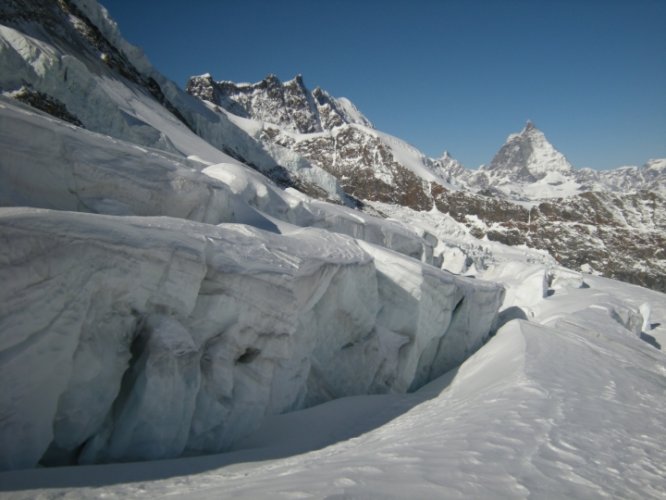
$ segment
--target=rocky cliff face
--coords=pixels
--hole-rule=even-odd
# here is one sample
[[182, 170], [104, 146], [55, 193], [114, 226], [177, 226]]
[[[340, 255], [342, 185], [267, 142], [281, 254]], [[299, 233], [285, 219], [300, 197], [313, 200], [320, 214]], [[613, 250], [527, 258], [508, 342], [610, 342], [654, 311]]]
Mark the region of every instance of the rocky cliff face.
[[529, 208], [506, 200], [461, 192], [454, 192], [433, 188], [437, 208], [467, 226], [475, 236], [511, 245], [522, 245], [547, 251], [561, 264], [572, 269], [598, 273], [604, 276], [666, 292], [666, 197], [656, 192], [643, 191], [622, 195], [604, 192], [589, 192], [570, 197], [544, 201]]
[[417, 210], [428, 210], [435, 207], [468, 227], [473, 234], [512, 245], [523, 245], [547, 251], [561, 263], [574, 269], [591, 269], [608, 276], [666, 291], [666, 267], [664, 259], [666, 209], [664, 202], [666, 161], [656, 160], [641, 168], [630, 167], [604, 172], [575, 168], [548, 140], [543, 132], [529, 121], [520, 133], [511, 134], [489, 164], [475, 171], [466, 169], [446, 152], [440, 159], [430, 159], [403, 142], [373, 129], [364, 117], [353, 108], [352, 113], [344, 113], [343, 100], [333, 98], [319, 88], [309, 93], [300, 76], [282, 85], [273, 75], [256, 84], [236, 84], [215, 81], [208, 75], [190, 79], [187, 87], [190, 93], [215, 104], [227, 112], [258, 122], [256, 138], [266, 144], [274, 144], [295, 152], [337, 178], [344, 190], [359, 199], [397, 204]]
[[186, 91], [192, 95], [215, 104], [238, 116], [272, 124], [282, 131], [300, 134], [307, 134], [333, 130], [336, 127], [354, 123], [370, 127], [371, 123], [346, 99], [336, 99], [317, 86], [311, 93], [306, 87], [302, 75], [298, 75], [293, 79], [283, 83], [272, 73], [263, 80], [253, 84], [239, 84], [227, 81], [214, 81], [210, 73], [190, 78], [186, 85]]
[[186, 89], [190, 94], [210, 102], [230, 114], [252, 120], [253, 124], [247, 126], [257, 139], [269, 147], [276, 145], [298, 153], [312, 164], [333, 175], [340, 183], [345, 192], [359, 199], [393, 202], [420, 210], [432, 207], [432, 200], [428, 193], [430, 180], [445, 184], [433, 161], [398, 139], [376, 131], [368, 119], [362, 115], [350, 101], [344, 98], [334, 98], [319, 87], [311, 92], [306, 88], [300, 75], [282, 84], [274, 75], [270, 75], [260, 82], [252, 84], [236, 84], [224, 81], [216, 82], [209, 74], [189, 79]]

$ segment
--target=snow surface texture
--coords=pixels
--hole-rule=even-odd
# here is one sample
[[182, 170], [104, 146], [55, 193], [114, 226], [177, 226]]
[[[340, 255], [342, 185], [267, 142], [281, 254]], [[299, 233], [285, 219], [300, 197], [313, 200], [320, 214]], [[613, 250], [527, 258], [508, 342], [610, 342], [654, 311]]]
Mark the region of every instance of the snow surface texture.
[[[23, 80], [49, 97], [43, 105], [66, 111], [90, 130], [86, 131], [4, 98], [0, 99], [0, 283], [0, 467], [9, 468], [163, 458], [232, 448], [228, 454], [165, 461], [0, 472], [0, 496], [12, 498], [182, 497], [186, 498], [329, 497], [355, 498], [594, 497], [661, 498], [666, 488], [664, 420], [666, 317], [665, 295], [561, 268], [545, 253], [471, 238], [469, 229], [435, 210], [420, 212], [375, 203], [376, 209], [398, 220], [386, 220], [310, 198], [292, 189], [283, 190], [243, 164], [239, 156], [269, 170], [276, 162], [251, 138], [253, 125], [189, 98], [153, 70], [140, 52], [125, 43], [103, 9], [91, 0], [8, 2], [0, 7], [2, 14], [29, 3], [37, 17], [74, 4], [80, 9], [58, 25], [64, 38], [57, 43], [29, 15], [0, 33], [0, 80], [3, 90], [17, 91]], [[415, 177], [426, 163], [412, 147], [377, 132], [352, 106], [321, 91], [312, 95], [334, 123], [334, 104], [355, 135], [362, 132], [376, 151], [413, 164]], [[438, 177], [461, 167], [445, 154]], [[653, 162], [645, 176], [657, 182], [665, 164]], [[82, 35], [92, 37], [95, 48], [76, 55]], [[307, 171], [307, 162], [286, 149], [279, 152]], [[478, 279], [456, 277], [426, 264], [431, 262]], [[88, 30], [92, 19], [108, 42]], [[216, 148], [233, 147], [233, 156]], [[497, 335], [482, 346], [490, 330]]]
[[402, 255], [326, 231], [305, 228], [283, 236], [240, 225], [211, 226], [167, 218], [125, 218], [31, 209], [1, 209], [3, 245], [1, 326], [2, 332], [1, 468], [31, 467], [41, 459], [47, 464], [156, 459], [177, 456], [183, 452], [217, 452], [258, 425], [263, 415], [279, 413], [347, 395], [414, 389], [460, 363], [484, 342], [504, 294], [501, 286], [457, 278]]
[[388, 221], [340, 206], [311, 199], [293, 190], [286, 192], [278, 188], [264, 176], [243, 165], [228, 163], [207, 166], [201, 174], [199, 162], [85, 131], [0, 97], [0, 141], [4, 154], [0, 163], [0, 206], [28, 206], [116, 215], [165, 215], [215, 224], [222, 222], [245, 223], [268, 230], [279, 231], [278, 226], [316, 226], [378, 244], [427, 262], [432, 260], [432, 246], [412, 230], [395, 221]]
[[[267, 419], [258, 431], [226, 454], [164, 462], [18, 471], [0, 474], [8, 498], [60, 498], [128, 498], [291, 498], [663, 498], [666, 482], [666, 436], [663, 431], [666, 405], [662, 397], [666, 386], [666, 360], [662, 353], [637, 337], [640, 314], [632, 302], [651, 303], [652, 333], [666, 339], [666, 295], [602, 278], [586, 276], [584, 288], [571, 271], [553, 277], [554, 294], [547, 295], [534, 279], [525, 288], [537, 293], [532, 302], [533, 318], [512, 320], [463, 365], [412, 394], [365, 396], [338, 399], [320, 406]], [[510, 267], [496, 269], [508, 288], [520, 289], [523, 277], [512, 275]], [[545, 272], [534, 266], [533, 275]], [[505, 307], [513, 303], [508, 295]]]

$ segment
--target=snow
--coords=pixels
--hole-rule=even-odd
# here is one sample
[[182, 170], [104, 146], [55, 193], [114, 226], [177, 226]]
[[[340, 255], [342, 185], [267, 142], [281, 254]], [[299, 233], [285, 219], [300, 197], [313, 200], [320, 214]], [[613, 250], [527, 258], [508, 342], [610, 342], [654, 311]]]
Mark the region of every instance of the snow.
[[350, 100], [344, 97], [340, 97], [338, 98], [334, 98], [337, 105], [341, 110], [343, 112], [344, 118], [347, 123], [354, 123], [368, 127], [373, 128], [372, 124], [356, 107]]
[[441, 177], [431, 168], [427, 164], [427, 159], [419, 150], [402, 140], [398, 138], [372, 128], [358, 124], [352, 124], [353, 127], [372, 137], [376, 137], [385, 145], [389, 148], [395, 160], [403, 166], [424, 180], [435, 182], [453, 190], [453, 186], [445, 179]]
[[[340, 186], [286, 148], [263, 149], [251, 139], [265, 126], [218, 112], [187, 96], [156, 72], [141, 52], [126, 43], [104, 9], [92, 0], [74, 2], [144, 75], [151, 75], [203, 138], [197, 136], [139, 86], [118, 78], [99, 61], [62, 53], [60, 45], [0, 26], [0, 84], [7, 92], [24, 79], [63, 101], [89, 127], [88, 131], [0, 97], [0, 359], [0, 498], [457, 498], [572, 497], [662, 498], [666, 487], [666, 405], [663, 396], [666, 385], [666, 295], [561, 267], [546, 253], [473, 238], [468, 229], [434, 208], [426, 213], [379, 203], [368, 204], [390, 220], [307, 197], [293, 189], [284, 190], [218, 148], [232, 145], [236, 154], [266, 169], [280, 164], [336, 194]], [[437, 178], [426, 157], [404, 142], [357, 123], [365, 118], [345, 99], [336, 100], [358, 129], [379, 139], [401, 163], [425, 179]], [[569, 190], [562, 173], [550, 171], [530, 195], [554, 181]], [[664, 161], [651, 161], [640, 174], [658, 181]], [[544, 146], [539, 161], [560, 159]], [[63, 89], [65, 71], [73, 88]]]
[[[0, 474], [8, 498], [54, 498], [65, 492], [68, 498], [148, 498], [166, 495], [176, 498], [278, 498], [343, 496], [354, 498], [457, 498], [596, 497], [661, 498], [664, 488], [665, 443], [663, 429], [666, 407], [662, 398], [666, 365], [663, 354], [631, 333], [607, 311], [619, 308], [618, 296], [636, 287], [593, 277], [590, 288], [564, 289], [539, 301], [543, 307], [531, 321], [513, 320], [502, 327], [496, 336], [458, 368], [413, 393], [344, 398], [301, 411], [266, 419], [260, 429], [226, 454], [152, 463], [121, 464], [81, 468], [41, 469]], [[665, 295], [652, 292], [652, 299], [659, 299], [658, 320], [666, 319]], [[551, 312], [566, 309], [566, 315], [554, 320]]]
[[246, 223], [272, 231], [282, 222], [297, 226], [314, 226], [360, 238], [421, 259], [431, 254], [427, 243], [411, 230], [395, 221], [387, 221], [334, 204], [313, 200], [281, 190], [262, 175], [234, 160], [207, 166], [201, 164], [201, 160], [190, 160], [155, 149], [139, 148], [135, 145], [78, 128], [4, 98], [0, 97], [0, 141], [4, 154], [0, 167], [0, 206], [19, 205], [117, 215], [164, 215], [215, 224], [222, 222]]
[[245, 226], [224, 224], [216, 226], [167, 218], [114, 217], [61, 211], [9, 208], [0, 210], [0, 223], [6, 243], [2, 273], [2, 330], [11, 334], [4, 337], [0, 412], [3, 416], [0, 463], [4, 469], [35, 466], [40, 459], [53, 464], [138, 460], [173, 457], [185, 452], [218, 452], [259, 425], [262, 417], [348, 395], [414, 389], [466, 358], [486, 338], [504, 293], [499, 285], [457, 278], [404, 256], [326, 231], [302, 228], [284, 236]]
[[460, 169], [455, 170], [456, 181], [467, 187], [478, 190], [490, 187], [499, 191], [514, 202], [521, 203], [535, 203], [541, 200], [570, 197], [589, 191], [602, 191], [623, 193], [647, 190], [662, 192], [666, 189], [665, 160], [661, 159], [648, 161], [643, 167], [628, 166], [607, 170], [595, 170], [587, 168], [575, 169], [564, 156], [547, 139], [544, 133], [528, 122], [527, 126], [519, 133], [511, 134], [490, 164], [475, 171]]

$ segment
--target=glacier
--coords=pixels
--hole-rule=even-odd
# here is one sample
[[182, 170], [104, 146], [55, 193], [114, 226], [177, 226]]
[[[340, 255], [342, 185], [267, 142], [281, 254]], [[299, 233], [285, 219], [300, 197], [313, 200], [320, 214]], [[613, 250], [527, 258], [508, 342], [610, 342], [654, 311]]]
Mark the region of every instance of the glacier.
[[[154, 69], [140, 50], [128, 44], [104, 9], [93, 0], [7, 0], [0, 9], [0, 284], [0, 498], [256, 498], [261, 497], [392, 498], [663, 497], [665, 392], [666, 295], [562, 267], [549, 252], [474, 237], [474, 229], [494, 227], [459, 205], [464, 224], [433, 201], [435, 181], [455, 195], [465, 189], [465, 169], [448, 155], [433, 161], [406, 143], [379, 131], [348, 101], [316, 88], [307, 104], [319, 109], [320, 132], [297, 132], [309, 119], [307, 113], [280, 133], [287, 146], [262, 140], [279, 105], [259, 119], [244, 118], [188, 95]], [[372, 150], [367, 176], [390, 179], [393, 171], [380, 168], [385, 158], [399, 166], [389, 188], [411, 179], [428, 193], [418, 211], [394, 204], [347, 198], [339, 180], [297, 151], [309, 139], [342, 162], [345, 147], [352, 170], [364, 153], [353, 144]], [[533, 127], [511, 138], [514, 155], [564, 165], [560, 180], [570, 177], [566, 161]], [[662, 184], [663, 160], [639, 170], [629, 168], [612, 173], [613, 189]], [[661, 227], [657, 201], [638, 206], [627, 221]], [[306, 100], [302, 77], [279, 87]], [[517, 212], [527, 219], [526, 233], [533, 230], [532, 211]], [[655, 210], [654, 221], [643, 218], [639, 209]], [[584, 173], [588, 184], [607, 182]], [[542, 195], [554, 179], [545, 174]]]
[[5, 469], [47, 464], [88, 463], [166, 458], [189, 452], [216, 452], [228, 446], [237, 438], [252, 431], [265, 415], [280, 413], [347, 395], [413, 390], [460, 363], [484, 342], [505, 293], [500, 285], [457, 277], [387, 249], [323, 230], [300, 228], [291, 233], [277, 234], [238, 224], [209, 225], [166, 217], [121, 217], [27, 208], [2, 208], [0, 214], [4, 253], [0, 273], [3, 283], [0, 328], [3, 332], [0, 464]]

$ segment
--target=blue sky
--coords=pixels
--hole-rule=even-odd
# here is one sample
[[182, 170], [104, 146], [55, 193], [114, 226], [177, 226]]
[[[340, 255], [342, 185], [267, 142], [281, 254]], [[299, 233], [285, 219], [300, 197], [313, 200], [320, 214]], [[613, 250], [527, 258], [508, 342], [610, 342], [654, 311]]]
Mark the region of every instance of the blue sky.
[[129, 41], [143, 48], [157, 69], [182, 86], [190, 75], [209, 72], [218, 80], [257, 81], [272, 72], [285, 81], [302, 73], [307, 87], [321, 86], [333, 95], [348, 97], [379, 129], [406, 140], [431, 156], [439, 156], [446, 148], [469, 168], [489, 161], [510, 133], [521, 130], [526, 120], [531, 120], [576, 167], [610, 168], [630, 164], [643, 164], [648, 158], [666, 157], [666, 0], [325, 0], [133, 0], [102, 0]]

